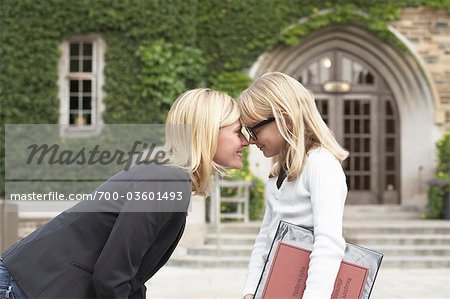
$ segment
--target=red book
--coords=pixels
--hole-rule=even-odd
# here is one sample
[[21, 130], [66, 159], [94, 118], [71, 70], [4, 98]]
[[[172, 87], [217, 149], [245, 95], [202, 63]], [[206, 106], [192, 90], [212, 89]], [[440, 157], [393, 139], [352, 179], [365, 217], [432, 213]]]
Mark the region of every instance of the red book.
[[[302, 298], [306, 286], [306, 282], [311, 251], [303, 248], [280, 242], [276, 251], [262, 296], [263, 299], [275, 299]], [[336, 280], [333, 292], [331, 298], [354, 299], [361, 299], [367, 279], [369, 271], [366, 267], [343, 261], [341, 264]]]
[[[313, 247], [314, 239], [314, 234], [312, 230], [283, 221], [280, 222], [276, 233], [256, 290], [254, 299], [284, 299], [297, 298], [301, 299], [305, 290], [311, 251]], [[368, 299], [374, 286], [375, 279], [382, 261], [383, 254], [354, 244], [347, 243], [345, 250], [344, 257], [337, 275], [331, 299]]]

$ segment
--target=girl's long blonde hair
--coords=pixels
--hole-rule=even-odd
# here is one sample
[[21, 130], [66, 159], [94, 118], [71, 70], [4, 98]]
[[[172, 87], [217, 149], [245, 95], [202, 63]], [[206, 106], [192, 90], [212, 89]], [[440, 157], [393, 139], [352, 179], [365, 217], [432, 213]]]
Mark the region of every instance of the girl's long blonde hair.
[[[286, 142], [286, 146], [280, 151], [277, 161], [271, 171], [269, 177], [278, 176], [283, 165], [287, 168], [286, 175], [289, 181], [294, 180], [302, 171], [307, 153], [312, 148], [322, 146], [326, 148], [341, 162], [347, 158], [349, 153], [340, 146], [331, 131], [323, 120], [316, 106], [313, 95], [303, 85], [293, 78], [280, 72], [273, 72], [265, 74], [256, 80], [239, 96], [238, 103], [241, 109], [241, 120], [245, 125], [253, 124], [274, 116], [279, 130]], [[289, 130], [285, 116], [292, 121], [292, 131]]]
[[178, 97], [172, 106], [168, 114], [166, 121], [166, 134], [165, 151], [168, 153], [171, 165], [181, 167], [190, 173], [193, 192], [202, 196], [206, 195], [210, 192], [212, 183], [212, 175], [214, 171], [224, 172], [224, 168], [213, 161], [218, 145], [218, 137], [220, 128], [230, 125], [240, 119], [240, 113], [237, 104], [230, 96], [225, 93], [205, 88], [200, 88], [185, 92]]

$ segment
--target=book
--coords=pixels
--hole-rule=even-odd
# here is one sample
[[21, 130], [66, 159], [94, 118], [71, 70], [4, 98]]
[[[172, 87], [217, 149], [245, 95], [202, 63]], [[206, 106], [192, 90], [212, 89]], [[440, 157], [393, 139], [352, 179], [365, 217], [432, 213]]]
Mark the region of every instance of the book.
[[[255, 294], [255, 299], [282, 299], [295, 298], [301, 299], [305, 290], [310, 256], [314, 239], [313, 231], [284, 221], [280, 221], [277, 231], [273, 240], [271, 248]], [[369, 298], [383, 257], [381, 253], [354, 244], [346, 243], [345, 255], [337, 275], [333, 292], [331, 298], [354, 299], [365, 299]]]

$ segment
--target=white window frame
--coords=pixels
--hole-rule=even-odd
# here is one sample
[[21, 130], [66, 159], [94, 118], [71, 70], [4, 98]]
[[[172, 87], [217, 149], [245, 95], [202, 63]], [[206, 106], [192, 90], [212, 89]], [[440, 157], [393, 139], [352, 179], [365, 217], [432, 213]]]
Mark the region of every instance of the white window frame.
[[[104, 109], [103, 99], [105, 95], [103, 90], [104, 80], [104, 58], [106, 50], [106, 44], [102, 38], [97, 34], [91, 34], [80, 36], [73, 36], [62, 42], [59, 48], [62, 55], [58, 67], [58, 83], [59, 91], [58, 95], [60, 103], [59, 115], [60, 135], [64, 137], [78, 137], [93, 136], [99, 134], [104, 124], [102, 116]], [[70, 94], [70, 80], [74, 79], [88, 79], [92, 80], [91, 91], [92, 97], [91, 110], [91, 125], [74, 126], [69, 124]], [[70, 44], [75, 42], [92, 43], [92, 73], [81, 73], [70, 72]]]

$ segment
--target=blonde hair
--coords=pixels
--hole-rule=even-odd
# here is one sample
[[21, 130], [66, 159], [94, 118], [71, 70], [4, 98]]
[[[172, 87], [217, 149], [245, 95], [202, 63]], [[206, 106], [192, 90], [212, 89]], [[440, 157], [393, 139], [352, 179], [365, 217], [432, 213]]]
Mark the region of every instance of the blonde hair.
[[[274, 116], [281, 135], [286, 141], [286, 145], [279, 153], [277, 161], [271, 171], [269, 177], [279, 176], [282, 165], [286, 165], [287, 170], [286, 175], [289, 181], [294, 180], [301, 172], [305, 163], [307, 153], [312, 148], [322, 146], [326, 148], [341, 162], [347, 158], [349, 153], [340, 146], [331, 131], [323, 120], [316, 106], [313, 95], [303, 85], [293, 78], [280, 72], [273, 72], [265, 74], [254, 82], [239, 96], [238, 103], [241, 109], [241, 119], [244, 124], [252, 124]], [[288, 116], [292, 123], [292, 132], [288, 127], [284, 116]]]
[[169, 154], [170, 164], [180, 167], [186, 170], [190, 173], [192, 185], [192, 190], [199, 195], [206, 195], [210, 192], [212, 183], [212, 174], [216, 171], [223, 173], [225, 169], [213, 161], [218, 145], [218, 137], [220, 128], [230, 125], [240, 119], [240, 113], [237, 104], [230, 96], [225, 93], [205, 88], [200, 88], [185, 92], [178, 97], [172, 106], [168, 114], [166, 121], [166, 135], [165, 150]]

